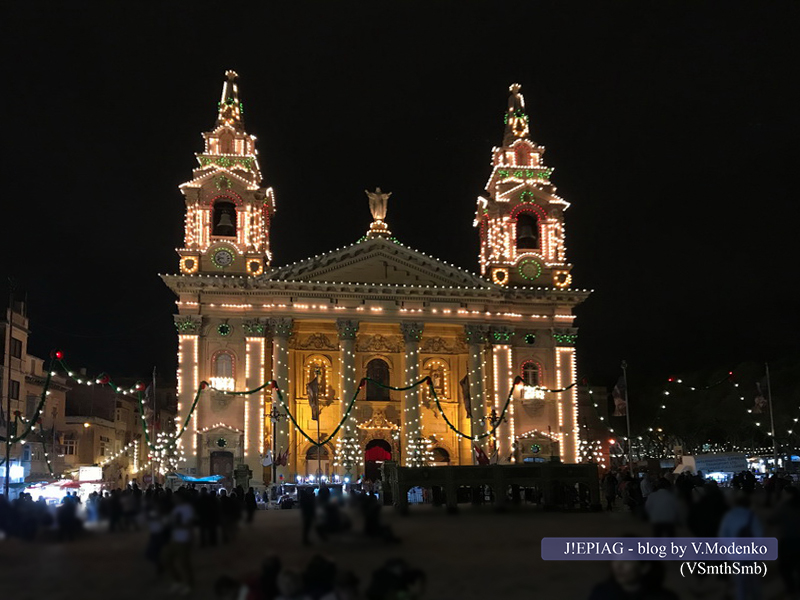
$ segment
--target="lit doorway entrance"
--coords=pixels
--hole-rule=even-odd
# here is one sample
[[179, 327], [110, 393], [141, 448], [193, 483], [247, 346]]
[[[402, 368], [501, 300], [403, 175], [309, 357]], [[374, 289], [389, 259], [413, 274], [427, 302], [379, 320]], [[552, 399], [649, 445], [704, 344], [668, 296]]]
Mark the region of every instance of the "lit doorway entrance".
[[380, 439], [374, 439], [367, 443], [365, 450], [365, 478], [374, 481], [381, 479], [380, 466], [386, 461], [392, 460], [391, 446], [387, 441]]

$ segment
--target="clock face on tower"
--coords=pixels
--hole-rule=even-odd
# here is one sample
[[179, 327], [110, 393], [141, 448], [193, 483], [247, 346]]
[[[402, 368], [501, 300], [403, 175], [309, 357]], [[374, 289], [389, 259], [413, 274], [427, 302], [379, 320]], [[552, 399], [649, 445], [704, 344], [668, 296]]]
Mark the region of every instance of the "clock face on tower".
[[233, 253], [227, 249], [219, 249], [213, 253], [212, 258], [213, 263], [218, 267], [221, 268], [231, 265], [234, 259]]

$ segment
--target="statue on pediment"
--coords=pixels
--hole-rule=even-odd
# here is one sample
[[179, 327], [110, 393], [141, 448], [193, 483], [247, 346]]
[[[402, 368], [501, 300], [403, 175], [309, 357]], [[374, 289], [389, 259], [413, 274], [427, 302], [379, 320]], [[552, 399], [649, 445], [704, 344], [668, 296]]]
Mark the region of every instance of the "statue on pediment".
[[380, 187], [376, 187], [375, 193], [364, 190], [369, 199], [370, 210], [374, 220], [379, 221], [384, 221], [387, 213], [388, 200], [392, 193], [383, 193]]

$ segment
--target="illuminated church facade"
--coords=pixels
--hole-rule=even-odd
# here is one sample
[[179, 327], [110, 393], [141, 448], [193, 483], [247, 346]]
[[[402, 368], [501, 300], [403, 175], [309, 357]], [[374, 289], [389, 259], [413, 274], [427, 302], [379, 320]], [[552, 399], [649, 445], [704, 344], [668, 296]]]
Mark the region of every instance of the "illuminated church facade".
[[[227, 72], [215, 128], [204, 134], [205, 146], [191, 180], [180, 186], [186, 204], [185, 235], [179, 254], [179, 273], [161, 276], [177, 297], [179, 425], [187, 418], [202, 380], [211, 383], [201, 394], [182, 439], [186, 474], [230, 476], [233, 468], [246, 464], [253, 472], [252, 484], [268, 483], [272, 469], [261, 468], [271, 448], [288, 458], [276, 471], [287, 480], [314, 473], [376, 476], [376, 463], [393, 459], [402, 465], [475, 463], [475, 444], [500, 463], [527, 462], [554, 455], [569, 463], [579, 461], [580, 430], [576, 387], [557, 393], [576, 380], [574, 309], [590, 292], [573, 288], [564, 243], [564, 213], [569, 204], [555, 194], [550, 169], [542, 164], [544, 148], [531, 141], [523, 96], [518, 85], [511, 86], [502, 145], [494, 148], [486, 192], [477, 199], [475, 222], [480, 238], [479, 275], [408, 247], [392, 237], [386, 218], [389, 194], [377, 190], [368, 194], [373, 221], [367, 234], [356, 243], [288, 265], [273, 265], [269, 237], [277, 207], [275, 191], [263, 185], [254, 137], [245, 131], [236, 74]], [[363, 376], [399, 388], [429, 375], [439, 400], [438, 407], [426, 385], [403, 392], [367, 384], [349, 414], [346, 410]], [[250, 395], [230, 396], [223, 390], [252, 390], [273, 379], [297, 425], [283, 418], [273, 424], [268, 413], [274, 408], [285, 412], [270, 387]], [[468, 437], [491, 431], [510, 393], [512, 400], [495, 433], [474, 444]], [[314, 420], [308, 397], [310, 383], [318, 384], [319, 420]], [[344, 418], [344, 425], [320, 451], [297, 428], [315, 440], [328, 438]], [[525, 385], [512, 385], [518, 375]]]

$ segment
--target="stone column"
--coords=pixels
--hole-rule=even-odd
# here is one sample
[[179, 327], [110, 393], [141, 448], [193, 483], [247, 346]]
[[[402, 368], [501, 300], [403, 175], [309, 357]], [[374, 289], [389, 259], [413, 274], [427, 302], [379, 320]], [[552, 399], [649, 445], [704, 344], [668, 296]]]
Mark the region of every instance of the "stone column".
[[[560, 442], [560, 459], [566, 463], [579, 463], [580, 439], [578, 405], [578, 390], [576, 385], [569, 390], [555, 394], [558, 420], [558, 434]], [[556, 388], [561, 389], [570, 385], [576, 381], [577, 373], [574, 343], [577, 333], [573, 328], [563, 330], [554, 330], [553, 335], [555, 344]]]
[[[266, 453], [264, 432], [265, 422], [265, 398], [268, 392], [268, 388], [244, 398], [244, 446], [245, 462], [252, 472], [251, 485], [260, 486], [264, 484], [261, 457]], [[245, 367], [246, 389], [254, 389], [266, 383], [266, 350], [268, 326], [260, 319], [252, 319], [243, 321], [243, 328], [246, 336], [245, 340], [246, 354]]]
[[[467, 365], [470, 397], [471, 397], [471, 433], [473, 437], [483, 434], [487, 429], [485, 419], [487, 415], [487, 406], [484, 383], [484, 351], [487, 340], [488, 327], [481, 324], [469, 324], [464, 326], [468, 347], [468, 361]], [[486, 439], [481, 440], [470, 443], [470, 452], [472, 456], [472, 462], [476, 464], [475, 453], [472, 444], [477, 444], [485, 449]]]
[[[179, 338], [177, 382], [177, 401], [176, 432], [180, 432], [189, 415], [196, 395], [200, 385], [199, 362], [199, 336], [201, 332], [202, 317], [198, 315], [175, 315], [175, 323]], [[186, 461], [179, 470], [189, 473], [199, 473], [200, 462], [198, 456], [196, 427], [197, 423], [196, 410], [178, 443], [183, 450]]]
[[[507, 327], [492, 327], [490, 338], [492, 345], [492, 364], [494, 388], [494, 408], [499, 417], [509, 395], [513, 379], [512, 350], [511, 345], [513, 330]], [[508, 463], [511, 452], [511, 448], [515, 433], [515, 420], [513, 399], [504, 416], [504, 420], [499, 426], [495, 433], [497, 439], [498, 455], [498, 463]]]
[[[271, 318], [270, 323], [273, 334], [273, 357], [272, 362], [273, 368], [272, 379], [276, 381], [287, 407], [292, 410], [289, 391], [289, 355], [288, 340], [292, 332], [293, 320], [289, 318]], [[276, 455], [290, 450], [289, 461], [295, 460], [289, 447], [289, 432], [290, 424], [286, 418], [276, 424]], [[278, 483], [280, 479], [280, 475], [284, 475], [284, 481], [287, 482], [286, 476], [290, 470], [288, 466], [277, 466]], [[285, 412], [278, 399], [277, 392], [272, 391], [272, 405], [282, 412]]]
[[[340, 419], [344, 419], [349, 405], [357, 389], [358, 381], [356, 376], [355, 341], [359, 325], [359, 321], [344, 319], [337, 319], [336, 323], [338, 332], [340, 351]], [[339, 442], [337, 446], [337, 462], [339, 474], [343, 476], [355, 476], [359, 459], [358, 454], [360, 452], [358, 434], [351, 410], [351, 416], [342, 426], [338, 434]]]
[[[424, 448], [420, 446], [424, 436], [421, 419], [420, 400], [421, 386], [403, 393], [403, 426], [404, 466], [421, 466], [425, 463]], [[400, 326], [404, 341], [405, 351], [403, 365], [404, 376], [403, 381], [403, 386], [409, 385], [419, 380], [419, 345], [424, 327], [424, 323], [403, 322]]]

